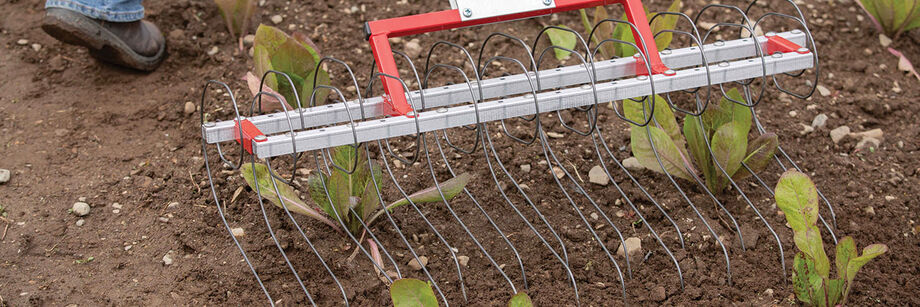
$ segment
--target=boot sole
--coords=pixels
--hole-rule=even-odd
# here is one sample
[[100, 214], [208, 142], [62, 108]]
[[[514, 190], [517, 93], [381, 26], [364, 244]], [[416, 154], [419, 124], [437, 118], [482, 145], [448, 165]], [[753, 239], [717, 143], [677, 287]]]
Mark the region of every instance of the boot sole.
[[91, 20], [87, 17], [79, 13], [64, 9], [49, 8], [43, 21], [42, 28], [46, 33], [60, 41], [67, 44], [82, 46], [88, 48], [91, 56], [101, 61], [148, 72], [156, 69], [165, 57], [166, 49], [165, 44], [161, 45], [156, 55], [149, 57], [141, 55], [135, 52], [120, 39], [101, 25]]

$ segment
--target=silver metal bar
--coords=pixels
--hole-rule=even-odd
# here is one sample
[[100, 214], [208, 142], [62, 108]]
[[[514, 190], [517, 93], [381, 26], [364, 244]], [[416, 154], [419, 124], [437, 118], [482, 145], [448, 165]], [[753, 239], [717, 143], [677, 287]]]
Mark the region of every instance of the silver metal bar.
[[[319, 126], [349, 122], [348, 111], [356, 118], [361, 114], [359, 101], [354, 100], [343, 103], [339, 103], [303, 109], [288, 111], [293, 121], [293, 130], [300, 130]], [[748, 38], [704, 45], [705, 54], [709, 64], [757, 56], [755, 46]], [[500, 97], [528, 93], [532, 90], [525, 75], [518, 74], [510, 76], [482, 80], [482, 90], [484, 99], [494, 99]], [[574, 65], [559, 68], [540, 71], [541, 86], [545, 89], [571, 86], [590, 82], [582, 65]], [[471, 101], [468, 87], [466, 82], [448, 86], [426, 89], [424, 93], [426, 108], [437, 108]], [[595, 62], [598, 81], [612, 80], [635, 75], [636, 60], [631, 57]], [[674, 50], [661, 51], [661, 56], [664, 63], [673, 70], [702, 65], [700, 54], [696, 46]], [[283, 111], [247, 118], [266, 135], [287, 132], [291, 129]], [[237, 133], [232, 120], [217, 122], [202, 128], [207, 143], [233, 141]], [[369, 118], [383, 117], [383, 99], [379, 96], [365, 99], [364, 112]], [[806, 36], [802, 31], [794, 30], [777, 34], [799, 45], [805, 45]], [[409, 94], [415, 103], [420, 103], [420, 91], [413, 91]], [[761, 48], [766, 51], [766, 37], [758, 37]], [[474, 97], [478, 98], [479, 94], [474, 84]], [[300, 115], [304, 120], [301, 126]]]
[[[351, 144], [357, 139], [358, 143], [402, 136], [413, 135], [417, 132], [415, 118], [403, 117], [393, 117], [355, 123], [354, 134], [351, 125], [344, 125], [296, 132], [293, 141], [289, 134], [269, 136], [265, 142], [253, 143], [253, 152], [259, 158], [266, 158], [288, 154], [300, 152]], [[419, 132], [427, 132], [476, 124], [476, 116], [473, 104], [418, 113]], [[541, 113], [595, 104], [592, 88], [589, 84], [584, 86], [540, 93], [536, 96]], [[535, 114], [534, 97], [525, 96], [489, 101], [478, 104], [480, 120], [486, 122]], [[602, 103], [644, 96], [652, 94], [648, 76], [632, 78], [596, 84], [597, 101]], [[763, 75], [762, 61], [758, 58], [710, 65], [711, 84], [719, 84], [753, 78]], [[675, 76], [654, 75], [653, 80], [657, 94], [707, 86], [707, 71], [701, 67], [677, 71]], [[786, 53], [765, 57], [766, 74], [770, 75], [807, 69], [814, 66], [812, 54]]]

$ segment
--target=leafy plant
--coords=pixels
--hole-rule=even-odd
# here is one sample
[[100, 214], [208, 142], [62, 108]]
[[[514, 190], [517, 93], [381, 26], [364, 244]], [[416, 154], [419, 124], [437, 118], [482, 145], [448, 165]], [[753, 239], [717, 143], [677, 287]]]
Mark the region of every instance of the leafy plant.
[[[575, 34], [571, 32], [555, 28], [547, 29], [547, 36], [553, 45], [569, 49], [574, 50], [577, 42], [577, 38]], [[554, 48], [554, 52], [555, 56], [559, 61], [563, 61], [569, 57], [570, 52], [558, 48]], [[562, 24], [557, 27], [568, 29], [570, 29]]]
[[409, 278], [405, 278], [394, 281], [390, 288], [390, 294], [394, 307], [435, 307], [439, 306], [433, 290], [431, 286], [427, 282], [416, 279]]
[[859, 0], [858, 2], [863, 9], [868, 13], [870, 18], [878, 30], [883, 33], [894, 39], [898, 39], [902, 34], [912, 29], [920, 28], [920, 0]]
[[834, 279], [830, 278], [830, 262], [825, 252], [820, 233], [816, 225], [818, 217], [818, 197], [815, 185], [806, 175], [795, 170], [790, 170], [783, 174], [775, 189], [775, 198], [777, 205], [785, 214], [788, 224], [794, 232], [794, 242], [799, 251], [794, 258], [793, 275], [793, 286], [796, 297], [803, 303], [810, 306], [839, 306], [845, 304], [858, 271], [872, 259], [888, 251], [888, 247], [883, 244], [873, 244], [863, 249], [863, 254], [858, 256], [855, 242], [852, 237], [847, 236], [840, 240], [836, 248], [836, 269], [838, 277]]
[[[617, 23], [605, 22], [599, 26], [592, 38], [596, 46], [603, 40], [611, 38], [629, 42], [635, 43], [632, 27], [627, 24], [621, 23]], [[652, 21], [650, 25], [653, 35], [661, 32], [661, 34], [654, 38], [659, 52], [669, 47], [673, 39], [673, 33], [661, 31], [666, 30], [673, 30], [676, 26], [678, 20], [678, 16], [672, 15], [662, 15]], [[620, 57], [631, 57], [639, 51], [628, 45], [620, 43], [605, 43], [601, 48], [601, 53], [605, 58]], [[609, 18], [609, 14], [604, 6], [599, 6], [595, 8], [593, 22], [589, 21], [588, 15], [584, 9], [580, 9], [580, 16], [586, 30], [590, 32], [593, 27], [602, 21]], [[681, 0], [676, 0], [668, 7], [667, 12], [679, 12], [682, 4]], [[648, 20], [651, 20], [655, 14], [646, 12]], [[627, 20], [625, 13], [619, 20]]]
[[242, 49], [242, 37], [245, 36], [248, 29], [250, 20], [256, 8], [256, 4], [255, 0], [214, 0], [226, 24], [231, 36], [237, 37], [241, 51]]
[[[650, 99], [640, 102], [629, 100], [623, 102], [626, 117], [633, 121], [640, 123], [647, 121], [648, 114], [652, 114], [654, 119], [647, 128], [631, 125], [631, 147], [633, 154], [644, 167], [654, 171], [663, 173], [662, 164], [667, 172], [679, 178], [691, 180], [697, 177], [697, 168], [701, 171], [708, 188], [715, 193], [722, 192], [729, 184], [729, 177], [737, 181], [753, 175], [746, 169], [742, 167], [742, 161], [755, 173], [765, 169], [773, 157], [778, 146], [778, 137], [771, 133], [762, 134], [749, 142], [748, 137], [752, 123], [752, 114], [749, 108], [723, 97], [718, 104], [711, 103], [700, 116], [686, 116], [681, 129], [673, 113], [665, 100], [656, 95], [653, 113]], [[740, 102], [746, 101], [737, 89], [732, 89], [727, 92], [727, 97]], [[720, 170], [719, 165], [724, 169], [727, 176]]]
[[[250, 89], [254, 95], [259, 92], [260, 78], [264, 75], [266, 88], [260, 89], [271, 92], [277, 92], [291, 108], [306, 107], [310, 105], [310, 98], [314, 88], [314, 74], [318, 73], [316, 83], [320, 85], [329, 83], [329, 74], [322, 68], [315, 70], [321, 58], [319, 48], [303, 33], [295, 32], [291, 36], [277, 28], [260, 24], [254, 37], [253, 57], [255, 68], [254, 74], [250, 73], [246, 76]], [[280, 102], [269, 96], [263, 95], [263, 111], [280, 108]], [[329, 92], [327, 89], [319, 89], [316, 94], [315, 102], [318, 106], [324, 103]], [[286, 74], [291, 77], [291, 82], [279, 74], [264, 74], [271, 70], [275, 70]], [[294, 96], [295, 91], [300, 95], [300, 104]]]
[[508, 304], [509, 307], [531, 307], [534, 305], [533, 304], [529, 296], [524, 292], [518, 292], [517, 294], [512, 297]]

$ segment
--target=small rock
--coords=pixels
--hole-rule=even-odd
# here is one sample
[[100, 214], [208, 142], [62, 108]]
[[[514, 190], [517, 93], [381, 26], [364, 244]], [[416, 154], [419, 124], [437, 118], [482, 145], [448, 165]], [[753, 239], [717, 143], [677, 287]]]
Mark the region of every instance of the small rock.
[[419, 271], [417, 270], [421, 270], [423, 266], [427, 266], [428, 262], [428, 258], [425, 256], [419, 256], [418, 259], [413, 259], [408, 262], [408, 266], [414, 270]]
[[528, 173], [531, 171], [531, 165], [529, 164], [524, 164], [520, 166], [520, 167], [523, 172]]
[[66, 63], [65, 61], [61, 55], [57, 55], [48, 60], [48, 64], [51, 70], [55, 72], [60, 72], [65, 70], [66, 68]]
[[458, 262], [464, 267], [467, 267], [470, 259], [468, 256], [461, 256], [463, 255], [456, 257], [458, 258]]
[[590, 215], [590, 216], [593, 220], [597, 220], [599, 217], [600, 216], [596, 213], [592, 212]]
[[811, 127], [818, 129], [823, 128], [826, 124], [828, 117], [827, 115], [822, 113], [822, 114], [817, 115], [812, 122]]
[[162, 258], [164, 265], [168, 266], [172, 264], [173, 264], [174, 260], [173, 257], [174, 253], [175, 252], [171, 250], [165, 254]]
[[232, 227], [231, 232], [234, 237], [241, 237], [245, 236], [245, 231], [243, 228], [239, 227], [235, 228], [233, 228]]
[[835, 144], [840, 142], [842, 139], [850, 134], [850, 128], [847, 126], [841, 126], [839, 127], [834, 129], [830, 131], [830, 136]]
[[816, 88], [820, 94], [822, 96], [826, 97], [831, 95], [831, 91], [827, 88], [821, 85], [818, 85]]
[[170, 220], [166, 217], [158, 217], [158, 221], [164, 223], [168, 223], [169, 221]]
[[42, 45], [35, 43], [36, 44], [31, 44], [31, 48], [36, 52], [38, 52], [42, 49]]
[[178, 202], [172, 202], [167, 205], [167, 209], [173, 209], [178, 208], [179, 204]]
[[884, 34], [879, 34], [879, 41], [882, 46], [886, 48], [890, 46], [893, 40]]
[[280, 15], [273, 15], [275, 16], [271, 16], [270, 20], [276, 25], [281, 23], [282, 21], [283, 23], [283, 17]]
[[808, 133], [814, 132], [815, 128], [814, 128], [811, 126], [803, 124], [801, 124], [803, 129], [800, 133], [802, 135], [810, 134]]
[[420, 41], [417, 39], [413, 39], [405, 43], [404, 48], [405, 51], [407, 55], [411, 58], [417, 58], [420, 54], [422, 50], [422, 49], [419, 43]]
[[774, 293], [774, 290], [769, 288], [762, 293], [766, 296], [769, 297], [773, 297]]
[[184, 110], [185, 114], [191, 114], [195, 112], [197, 108], [196, 104], [190, 101], [187, 101], [184, 106]]
[[26, 39], [19, 39], [17, 42], [18, 45], [23, 46], [30, 44], [28, 43], [30, 42]]
[[[631, 257], [641, 253], [642, 250], [641, 245], [641, 239], [637, 237], [630, 237], [625, 240], [625, 245], [629, 255]], [[624, 256], [624, 244], [620, 244], [617, 250], [617, 255]]]
[[132, 249], [133, 247], [133, 245], [128, 245], [124, 247], [124, 251], [128, 251]]
[[9, 170], [5, 169], [0, 169], [0, 185], [9, 181], [11, 177], [11, 173]]
[[294, 24], [289, 24], [288, 26], [288, 30], [291, 31], [297, 30], [296, 29], [296, 25]]
[[851, 136], [855, 138], [868, 138], [883, 139], [884, 135], [884, 133], [882, 129], [880, 129], [876, 128], [871, 130], [858, 133], [852, 133]]
[[659, 302], [663, 301], [667, 298], [665, 290], [663, 286], [657, 286], [651, 290], [649, 294], [649, 298], [654, 301]]
[[888, 195], [890, 196], [885, 196], [885, 200], [888, 201], [892, 201], [896, 199], [896, 197], [892, 196]]
[[609, 184], [609, 178], [601, 166], [594, 166], [589, 172], [588, 177], [589, 175], [589, 182], [600, 185], [605, 186]]
[[76, 226], [81, 227], [85, 224], [85, 220], [84, 219], [81, 219], [77, 220], [75, 224]]
[[248, 34], [243, 37], [243, 41], [244, 45], [250, 46], [251, 45], [255, 42], [254, 41], [255, 36], [252, 34]]
[[858, 149], [864, 149], [868, 147], [874, 148], [878, 148], [881, 142], [880, 140], [872, 137], [865, 137], [860, 141], [859, 141], [856, 147]]
[[624, 217], [626, 216], [626, 212], [623, 210], [619, 210], [615, 212], [615, 215], [620, 218]]
[[869, 215], [873, 215], [873, 217], [876, 213], [873, 206], [869, 206], [864, 209], [865, 213]]
[[78, 216], [85, 216], [90, 213], [90, 207], [87, 203], [83, 202], [76, 202], [75, 204], [74, 202], [72, 209], [72, 213]]
[[122, 209], [123, 207], [122, 205], [116, 202], [116, 203], [111, 204], [113, 205], [111, 206], [116, 209]]
[[629, 170], [636, 171], [641, 170], [646, 168], [640, 164], [642, 163], [639, 163], [638, 159], [634, 157], [629, 157], [631, 158], [624, 159], [622, 162], [623, 166]]
[[897, 143], [897, 147], [901, 149], [905, 148], [904, 147], [904, 142], [902, 141], [898, 141]]
[[560, 179], [564, 177], [565, 175], [565, 173], [561, 168], [554, 166], [553, 165], [552, 170], [553, 172], [556, 177], [556, 178]]
[[217, 54], [220, 51], [218, 47], [217, 46], [213, 46], [207, 51], [207, 55], [209, 56], [213, 56]]
[[790, 117], [795, 117], [797, 116], [797, 112], [793, 110], [794, 111], [791, 111], [788, 113]]
[[546, 132], [546, 135], [551, 138], [558, 139], [563, 138], [564, 136], [563, 134], [554, 132]]

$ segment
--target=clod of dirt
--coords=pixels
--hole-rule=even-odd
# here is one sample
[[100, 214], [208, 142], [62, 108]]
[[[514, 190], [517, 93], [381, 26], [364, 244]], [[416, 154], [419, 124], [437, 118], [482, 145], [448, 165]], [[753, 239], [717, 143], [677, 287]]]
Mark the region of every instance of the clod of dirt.
[[243, 228], [239, 227], [235, 228], [233, 228], [232, 227], [231, 232], [234, 237], [241, 237], [245, 236], [245, 231]]
[[841, 126], [839, 127], [834, 129], [830, 131], [830, 136], [832, 140], [835, 144], [838, 143], [844, 138], [850, 134], [850, 128], [847, 126]]
[[858, 143], [856, 148], [859, 149], [865, 149], [870, 147], [873, 148], [878, 148], [881, 142], [881, 141], [875, 138], [869, 137], [865, 137]]
[[425, 256], [419, 256], [418, 259], [413, 259], [409, 261], [407, 265], [411, 268], [416, 271], [421, 270], [423, 266], [427, 266], [428, 262], [428, 258]]
[[650, 291], [649, 295], [649, 299], [658, 302], [664, 301], [667, 298], [665, 288], [662, 286], [657, 286]]
[[637, 171], [645, 168], [639, 163], [638, 159], [634, 157], [629, 157], [631, 158], [624, 159], [622, 162], [623, 166], [629, 170], [633, 171]]
[[[641, 245], [641, 239], [637, 237], [630, 237], [625, 240], [625, 246], [628, 251], [628, 255], [631, 257], [641, 253], [642, 250]], [[624, 244], [620, 244], [617, 250], [617, 255], [624, 256]]]
[[589, 172], [588, 177], [589, 175], [589, 182], [600, 185], [605, 186], [609, 184], [609, 178], [602, 168], [601, 166], [594, 166]]
[[77, 220], [75, 224], [76, 226], [81, 227], [85, 224], [85, 220], [84, 219], [81, 219]]
[[0, 169], [0, 185], [9, 181], [11, 177], [11, 173], [9, 170], [5, 169]]
[[85, 216], [89, 214], [90, 212], [90, 207], [87, 203], [81, 202], [77, 202], [73, 204], [72, 209], [72, 213], [77, 216]]
[[48, 64], [50, 69], [55, 72], [60, 72], [65, 70], [66, 68], [66, 62], [61, 55], [57, 55], [48, 60]]
[[193, 102], [189, 101], [185, 103], [184, 110], [185, 114], [191, 114], [195, 112], [197, 107], [196, 106]]
[[468, 256], [458, 256], [458, 261], [463, 267], [467, 267], [470, 259]]
[[413, 39], [409, 41], [404, 45], [404, 49], [407, 55], [411, 58], [417, 58], [420, 54], [422, 50], [422, 49], [419, 43], [420, 41], [417, 39]]
[[520, 167], [523, 172], [528, 173], [531, 171], [531, 165], [529, 164], [522, 164]]

